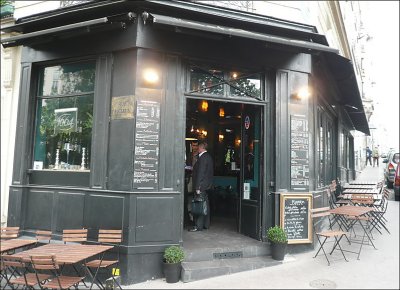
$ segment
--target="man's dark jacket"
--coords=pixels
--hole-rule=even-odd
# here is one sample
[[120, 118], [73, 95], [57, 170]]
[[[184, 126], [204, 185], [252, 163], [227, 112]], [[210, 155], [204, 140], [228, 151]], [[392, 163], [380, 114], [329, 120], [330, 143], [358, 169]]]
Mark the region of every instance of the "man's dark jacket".
[[198, 159], [193, 168], [193, 190], [197, 190], [200, 189], [200, 192], [204, 192], [207, 190], [211, 189], [213, 180], [213, 163], [211, 155], [207, 152], [204, 152]]

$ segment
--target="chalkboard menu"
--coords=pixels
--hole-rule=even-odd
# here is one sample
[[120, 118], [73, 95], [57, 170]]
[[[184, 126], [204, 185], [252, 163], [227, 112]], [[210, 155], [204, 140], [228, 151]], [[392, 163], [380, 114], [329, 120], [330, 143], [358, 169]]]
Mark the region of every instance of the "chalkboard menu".
[[136, 124], [135, 143], [134, 166], [134, 188], [139, 189], [156, 189], [158, 186], [158, 173], [159, 151], [160, 121], [160, 103], [153, 101], [138, 100], [136, 110]]
[[291, 164], [290, 168], [291, 178], [291, 189], [296, 190], [309, 190], [309, 149], [308, 122], [304, 116], [296, 115], [292, 115], [290, 122], [290, 138]]
[[312, 243], [312, 223], [310, 213], [310, 208], [312, 208], [312, 194], [296, 193], [281, 193], [280, 198], [280, 221], [281, 227], [283, 227], [288, 237], [288, 243]]

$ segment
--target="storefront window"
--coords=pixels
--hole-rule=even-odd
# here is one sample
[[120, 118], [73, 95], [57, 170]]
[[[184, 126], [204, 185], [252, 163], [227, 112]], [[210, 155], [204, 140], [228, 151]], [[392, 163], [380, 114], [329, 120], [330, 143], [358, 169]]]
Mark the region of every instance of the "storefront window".
[[48, 169], [51, 170], [90, 170], [90, 162], [93, 114], [95, 67], [95, 62], [81, 62], [48, 67], [41, 69], [39, 76], [39, 83], [37, 99], [36, 127], [33, 169], [40, 170]]

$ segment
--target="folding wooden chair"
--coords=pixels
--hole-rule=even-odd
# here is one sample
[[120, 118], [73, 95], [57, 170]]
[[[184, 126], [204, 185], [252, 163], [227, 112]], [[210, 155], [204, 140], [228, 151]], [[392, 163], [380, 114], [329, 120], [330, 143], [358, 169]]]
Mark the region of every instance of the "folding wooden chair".
[[1, 240], [11, 239], [18, 238], [19, 234], [20, 227], [1, 227], [1, 232], [0, 236]]
[[65, 245], [68, 242], [74, 242], [83, 243], [87, 242], [87, 238], [88, 230], [86, 229], [64, 229], [63, 232], [62, 239]]
[[[331, 255], [338, 246], [345, 260], [348, 261], [345, 256], [343, 251], [340, 245], [340, 242], [343, 236], [347, 237], [347, 232], [340, 230], [333, 230], [331, 221], [330, 216], [329, 207], [324, 207], [322, 208], [310, 209], [311, 215], [312, 220], [313, 218], [313, 223], [314, 231], [317, 237], [320, 246], [315, 255], [314, 258], [318, 256], [319, 253], [322, 249], [329, 266], [330, 262], [324, 248], [325, 243], [328, 239], [334, 237], [335, 241], [331, 251], [329, 254]], [[316, 231], [317, 219], [318, 219], [320, 224], [323, 225], [325, 218], [328, 218], [329, 225], [329, 229], [321, 231]], [[324, 237], [323, 241], [320, 240]]]
[[2, 255], [2, 261], [3, 265], [9, 273], [10, 278], [5, 277], [8, 285], [14, 290], [14, 286], [26, 288], [32, 288], [40, 282], [42, 282], [50, 278], [52, 275], [41, 274], [37, 276], [33, 273], [28, 272], [28, 266], [26, 263], [22, 262], [21, 258], [10, 255]]
[[35, 237], [37, 241], [37, 243], [41, 242], [50, 243], [51, 241], [52, 236], [52, 232], [51, 231], [43, 230], [37, 230], [35, 233]]
[[[61, 274], [59, 265], [56, 260], [55, 256], [50, 254], [51, 255], [40, 255], [30, 256], [32, 268], [34, 269], [39, 285], [41, 289], [68, 289], [71, 287], [75, 287], [77, 290], [79, 283], [86, 277], [72, 276], [66, 276]], [[51, 278], [42, 282], [38, 277], [45, 272], [50, 272], [54, 275]]]
[[[64, 229], [62, 239], [64, 243], [65, 244], [69, 242], [79, 243], [82, 244], [88, 241], [87, 240], [88, 229]], [[75, 265], [72, 265], [74, 270], [77, 274], [78, 275], [80, 275], [78, 270]], [[85, 287], [87, 287], [85, 281], [81, 281], [84, 283]]]
[[90, 262], [86, 263], [86, 266], [93, 277], [96, 277], [96, 280], [93, 282], [101, 289], [105, 289], [105, 287], [102, 283], [97, 277], [98, 271], [101, 269], [106, 271], [111, 269], [111, 277], [115, 284], [122, 290], [121, 286], [115, 278], [115, 272], [118, 267], [120, 258], [120, 245], [122, 242], [122, 230], [115, 230], [99, 229], [98, 238], [98, 243], [106, 245], [114, 245], [117, 249], [117, 259], [107, 260], [109, 259], [104, 259], [104, 256], [100, 259], [90, 261]]

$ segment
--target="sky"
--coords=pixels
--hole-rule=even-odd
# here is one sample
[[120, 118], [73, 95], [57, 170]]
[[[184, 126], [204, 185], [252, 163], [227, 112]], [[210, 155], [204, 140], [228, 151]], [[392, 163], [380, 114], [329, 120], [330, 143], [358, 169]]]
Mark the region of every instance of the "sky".
[[[370, 121], [370, 127], [378, 128], [371, 130], [379, 145], [388, 148], [392, 147], [399, 148], [399, 125], [400, 121], [399, 116], [399, 1], [359, 1], [363, 5], [362, 12], [366, 32], [373, 38], [368, 49], [368, 55], [372, 58], [373, 66], [372, 76], [375, 78], [376, 84], [372, 97], [374, 101], [374, 111]], [[385, 128], [387, 133], [385, 135]]]

